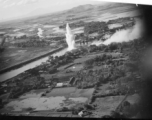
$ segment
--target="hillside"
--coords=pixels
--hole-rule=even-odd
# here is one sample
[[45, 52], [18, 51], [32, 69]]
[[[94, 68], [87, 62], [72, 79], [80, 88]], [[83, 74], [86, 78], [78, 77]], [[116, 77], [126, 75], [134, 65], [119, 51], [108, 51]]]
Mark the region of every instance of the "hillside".
[[[119, 8], [122, 7], [130, 9], [131, 8], [135, 8], [135, 6], [130, 4], [114, 3], [107, 3], [103, 5], [93, 5], [89, 4], [83, 5], [78, 6], [71, 9], [59, 12], [53, 13], [50, 14], [50, 13], [38, 16], [34, 16], [32, 17], [26, 18], [10, 21], [5, 22], [1, 23], [0, 24], [1, 27], [6, 27], [7, 25], [12, 26], [14, 26], [22, 24], [26, 22], [26, 24], [41, 23], [45, 23], [47, 20], [47, 22], [56, 21], [54, 20], [59, 21], [63, 21], [67, 20], [64, 18], [68, 17], [70, 18], [74, 17], [78, 17], [85, 16], [90, 17], [94, 15], [95, 14], [99, 14], [103, 13], [108, 10], [109, 11], [113, 9]], [[60, 20], [55, 20], [58, 19]], [[41, 13], [43, 13], [42, 11]]]

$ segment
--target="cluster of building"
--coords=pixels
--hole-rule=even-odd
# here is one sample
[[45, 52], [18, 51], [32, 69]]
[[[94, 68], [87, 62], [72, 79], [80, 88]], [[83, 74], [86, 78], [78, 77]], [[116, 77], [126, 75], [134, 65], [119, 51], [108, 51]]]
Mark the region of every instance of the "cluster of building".
[[76, 79], [74, 78], [76, 77], [71, 77], [69, 81], [67, 82], [61, 82], [56, 84], [56, 88], [64, 87], [68, 87], [76, 85], [76, 84], [78, 80]]

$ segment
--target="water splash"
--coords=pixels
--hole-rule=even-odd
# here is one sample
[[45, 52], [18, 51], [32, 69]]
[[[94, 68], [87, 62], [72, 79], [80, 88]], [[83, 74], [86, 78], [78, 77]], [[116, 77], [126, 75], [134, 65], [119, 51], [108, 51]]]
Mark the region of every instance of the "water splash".
[[40, 38], [44, 37], [41, 35], [43, 34], [43, 30], [40, 28], [38, 28], [38, 33], [37, 34]]
[[68, 51], [70, 51], [74, 49], [75, 49], [75, 37], [72, 32], [70, 28], [68, 23], [67, 22], [66, 29], [66, 41], [68, 45]]

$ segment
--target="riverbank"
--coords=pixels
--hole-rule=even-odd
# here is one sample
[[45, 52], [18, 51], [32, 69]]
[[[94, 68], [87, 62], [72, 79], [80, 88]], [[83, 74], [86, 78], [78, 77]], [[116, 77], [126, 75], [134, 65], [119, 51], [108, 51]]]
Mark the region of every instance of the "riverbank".
[[11, 66], [5, 68], [1, 70], [0, 69], [0, 74], [2, 74], [6, 72], [10, 71], [14, 69], [16, 69], [27, 64], [42, 58], [54, 53], [59, 51], [65, 48], [66, 47], [60, 47], [54, 50], [52, 50], [42, 55], [38, 56], [35, 57], [27, 60], [24, 60], [24, 61]]

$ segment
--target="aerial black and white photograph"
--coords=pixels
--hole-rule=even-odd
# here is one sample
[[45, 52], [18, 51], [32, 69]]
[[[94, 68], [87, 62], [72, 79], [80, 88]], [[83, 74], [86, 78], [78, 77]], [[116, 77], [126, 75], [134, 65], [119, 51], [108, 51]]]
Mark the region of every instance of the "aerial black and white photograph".
[[148, 73], [146, 70], [152, 66], [152, 57], [148, 59], [150, 53], [152, 53], [152, 49], [146, 49], [149, 45], [144, 41], [145, 37], [145, 32], [143, 12], [137, 4], [120, 3], [91, 0], [0, 0], [0, 115], [5, 116], [34, 116], [70, 118], [74, 117], [97, 118], [106, 118], [110, 117], [115, 118], [140, 118], [141, 97], [142, 89], [144, 87], [144, 78]]

